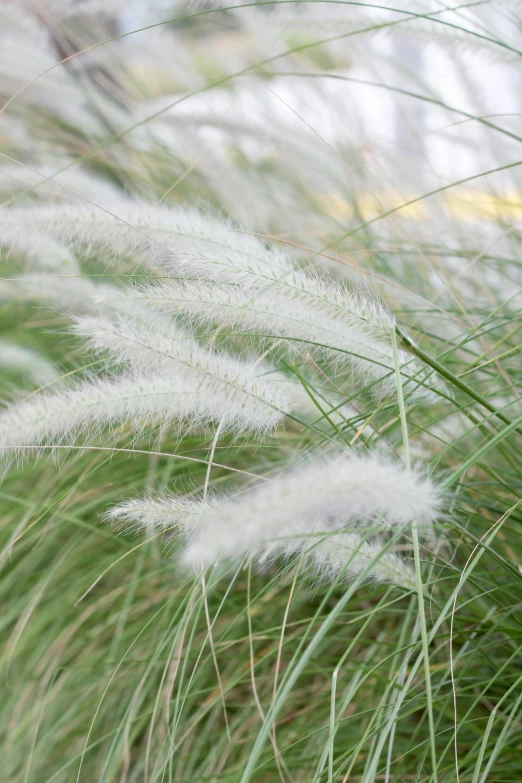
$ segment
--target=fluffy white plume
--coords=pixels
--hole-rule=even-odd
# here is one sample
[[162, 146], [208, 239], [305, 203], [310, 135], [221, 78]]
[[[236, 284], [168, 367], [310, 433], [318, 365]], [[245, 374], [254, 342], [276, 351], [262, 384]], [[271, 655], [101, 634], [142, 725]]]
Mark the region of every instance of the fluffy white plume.
[[8, 341], [0, 338], [0, 367], [18, 372], [23, 373], [32, 379], [32, 381], [38, 385], [44, 385], [53, 381], [59, 377], [59, 373], [56, 367], [42, 355], [31, 349]]
[[[34, 203], [35, 199], [46, 203], [67, 202], [78, 205], [86, 204], [83, 198], [95, 203], [115, 201], [121, 197], [118, 189], [106, 180], [94, 175], [83, 169], [71, 159], [63, 157], [38, 167], [38, 171], [15, 164], [5, 164], [0, 166], [0, 193], [4, 199], [17, 195], [17, 206], [21, 205], [19, 200], [21, 192], [29, 190], [23, 197], [23, 202]], [[60, 169], [66, 169], [62, 173], [56, 174]]]
[[346, 457], [315, 462], [280, 477], [222, 505], [202, 526], [200, 533], [187, 550], [185, 562], [208, 564], [227, 556], [239, 556], [279, 536], [302, 536], [344, 527], [350, 523], [369, 526], [381, 520], [383, 526], [403, 526], [414, 522], [429, 532], [440, 507], [440, 500], [437, 490], [431, 481], [414, 472], [390, 463], [375, 455], [364, 456], [350, 455]]
[[2, 225], [0, 233], [0, 248], [4, 250], [11, 255], [13, 251], [21, 255], [30, 269], [54, 272], [64, 275], [69, 274], [80, 274], [80, 269], [77, 260], [68, 248], [60, 244], [45, 232], [29, 231], [25, 232], [13, 225]]
[[148, 496], [132, 498], [109, 509], [104, 515], [105, 521], [122, 523], [124, 527], [138, 531], [148, 530], [152, 531], [163, 530], [168, 534], [188, 538], [194, 534], [205, 515], [219, 508], [219, 499], [211, 498], [204, 501], [190, 499], [169, 494], [159, 496]]
[[[280, 556], [288, 558], [300, 554], [303, 558], [303, 566], [317, 578], [334, 580], [338, 574], [343, 574], [343, 580], [352, 580], [367, 570], [366, 578], [380, 582], [389, 582], [411, 589], [415, 589], [415, 574], [407, 563], [392, 552], [383, 551], [383, 542], [374, 539], [369, 541], [356, 532], [323, 530], [308, 530], [306, 534], [293, 532], [290, 537], [272, 542], [264, 554], [263, 560]], [[222, 504], [216, 499], [200, 502], [172, 495], [155, 497], [134, 498], [115, 506], [104, 515], [105, 521], [122, 523], [127, 529], [141, 530], [150, 533], [156, 530], [164, 530], [169, 538], [180, 538], [186, 541], [197, 541], [205, 532], [209, 520], [219, 516]], [[183, 562], [190, 567], [199, 568], [201, 564], [194, 559], [195, 544], [191, 544], [183, 556]], [[284, 530], [279, 533], [284, 537]]]
[[173, 423], [197, 424], [222, 421], [224, 427], [266, 426], [266, 417], [262, 422], [259, 414], [253, 423], [250, 412], [238, 411], [230, 402], [226, 390], [216, 385], [211, 391], [196, 377], [165, 377], [152, 374], [146, 377], [124, 377], [112, 380], [97, 380], [54, 393], [42, 393], [8, 406], [6, 411], [0, 415], [0, 454], [11, 459], [25, 451], [36, 449], [40, 446], [59, 445], [78, 435], [92, 436], [106, 426], [125, 423], [133, 430], [138, 430], [149, 424], [156, 425]]
[[4, 225], [0, 234], [0, 248], [11, 257], [13, 253], [21, 256], [28, 270], [24, 275], [0, 280], [0, 301], [31, 301], [63, 312], [82, 313], [97, 311], [120, 312], [140, 315], [161, 323], [161, 317], [152, 313], [150, 307], [144, 309], [137, 303], [124, 295], [123, 289], [103, 282], [96, 282], [83, 275], [79, 262], [69, 249], [58, 242], [50, 235], [29, 229], [25, 233], [20, 226]]
[[[87, 109], [84, 93], [77, 81], [66, 68], [51, 68], [57, 63], [57, 55], [50, 31], [28, 7], [22, 8], [20, 3], [0, 3], [0, 48], [2, 55], [0, 62], [0, 94], [10, 97], [18, 90], [17, 102], [38, 106], [43, 114], [52, 114], [74, 126], [84, 123], [84, 129], [92, 125], [91, 114]], [[50, 69], [46, 77], [38, 80], [38, 87], [27, 84]]]
[[321, 579], [332, 581], [341, 573], [343, 581], [351, 581], [366, 571], [365, 578], [372, 581], [396, 584], [410, 590], [416, 590], [415, 573], [412, 567], [400, 557], [392, 552], [384, 551], [383, 544], [379, 539], [367, 540], [355, 532], [335, 532], [327, 537], [323, 537], [315, 542], [309, 538], [292, 540], [275, 552], [287, 557], [292, 555], [303, 554], [303, 567]]
[[[107, 518], [121, 520], [145, 528], [175, 528], [190, 542], [182, 556], [182, 563], [195, 568], [215, 563], [221, 559], [238, 558], [248, 554], [262, 554], [263, 558], [281, 555], [288, 556], [303, 551], [317, 573], [341, 571], [350, 553], [354, 553], [354, 563], [347, 572], [353, 576], [362, 571], [383, 549], [378, 540], [365, 541], [360, 528], [401, 528], [414, 522], [429, 533], [441, 507], [441, 494], [430, 480], [419, 473], [385, 461], [377, 455], [350, 455], [340, 458], [315, 461], [299, 469], [284, 473], [279, 477], [231, 499], [200, 506], [191, 505], [189, 518], [185, 518], [184, 500], [171, 494], [154, 498], [134, 499], [112, 508]], [[373, 576], [381, 580], [381, 566], [388, 574], [386, 581], [408, 582], [412, 577], [408, 568], [396, 555], [384, 554]], [[351, 531], [339, 533], [350, 524]], [[390, 577], [394, 568], [398, 578]], [[334, 532], [336, 537], [323, 539]]]
[[0, 280], [0, 301], [9, 301], [30, 302], [43, 308], [49, 308], [65, 315], [90, 313], [123, 314], [136, 318], [140, 317], [158, 328], [168, 328], [171, 323], [169, 318], [144, 307], [125, 296], [122, 289], [105, 283], [95, 283], [79, 271], [77, 274], [47, 274], [43, 273], [23, 275], [19, 277]]
[[230, 425], [234, 422], [237, 428], [263, 431], [273, 428], [295, 405], [290, 395], [282, 388], [282, 384], [273, 382], [262, 376], [267, 368], [245, 363], [227, 356], [209, 351], [198, 344], [192, 337], [174, 326], [164, 330], [158, 322], [147, 323], [122, 316], [113, 318], [85, 316], [76, 318], [76, 333], [89, 340], [91, 346], [97, 350], [110, 352], [114, 360], [129, 364], [139, 371], [154, 372], [167, 376], [172, 375], [183, 380], [195, 382], [207, 396], [209, 409], [214, 420], [218, 421], [222, 419]]
[[[58, 242], [91, 252], [102, 246], [114, 254], [146, 251], [149, 265], [160, 262], [182, 276], [214, 279], [213, 285], [201, 280], [179, 282], [171, 280], [154, 286], [118, 289], [98, 291], [100, 304], [125, 309], [125, 299], [149, 309], [183, 312], [198, 320], [234, 323], [241, 328], [324, 344], [351, 353], [351, 365], [365, 382], [378, 382], [373, 389], [380, 395], [395, 391], [393, 356], [390, 345], [390, 334], [395, 325], [394, 317], [376, 299], [353, 294], [340, 284], [299, 270], [284, 254], [266, 246], [255, 237], [234, 230], [225, 222], [206, 217], [196, 212], [149, 207], [125, 207], [119, 206], [123, 220], [97, 209], [41, 209], [9, 210], [0, 216], [0, 225], [12, 242], [19, 240], [30, 247], [33, 231], [38, 239], [47, 230]], [[401, 350], [399, 360], [405, 385], [411, 379], [408, 391], [427, 386], [427, 371]], [[66, 281], [48, 289], [55, 300], [63, 290], [62, 306], [84, 313], [86, 298], [77, 289], [77, 284]]]
[[[147, 307], [163, 313], [182, 313], [204, 323], [219, 323], [255, 333], [306, 341], [308, 350], [338, 349], [344, 353], [335, 355], [339, 362], [346, 360], [365, 381], [381, 381], [376, 389], [379, 393], [394, 392], [396, 388], [393, 354], [391, 348], [368, 335], [366, 326], [369, 321], [368, 313], [369, 305], [363, 298], [355, 295], [346, 295], [343, 318], [336, 309], [330, 313], [324, 306], [312, 305], [290, 294], [268, 289], [246, 291], [243, 287], [196, 282], [167, 281], [142, 287], [127, 287], [114, 292], [119, 301], [134, 302], [143, 308]], [[399, 352], [399, 360], [405, 385], [411, 377], [420, 383], [425, 376], [424, 369], [404, 352]], [[350, 308], [353, 314], [352, 323], [345, 315]], [[110, 299], [100, 301], [109, 305]]]
[[94, 286], [90, 280], [81, 276], [74, 276], [46, 274], [36, 274], [32, 275], [25, 275], [19, 278], [8, 278], [0, 281], [0, 301], [28, 301], [40, 306], [62, 311], [71, 311], [77, 313], [89, 312], [96, 308], [96, 295], [103, 293], [109, 298], [115, 299], [116, 291], [113, 287]]
[[207, 278], [228, 283], [241, 283], [283, 292], [298, 302], [339, 320], [346, 328], [357, 329], [370, 340], [381, 340], [389, 345], [391, 329], [396, 325], [393, 316], [376, 299], [354, 296], [341, 284], [299, 271], [289, 258], [276, 249], [268, 247], [256, 237], [234, 230], [227, 222], [205, 217], [196, 211], [168, 209], [143, 205], [123, 207], [119, 205], [110, 211], [119, 217], [97, 209], [46, 208], [7, 210], [0, 216], [0, 230], [4, 228], [10, 232], [47, 232], [68, 246], [85, 248], [89, 253], [101, 247], [113, 254], [139, 253], [150, 264], [159, 261], [177, 274], [194, 278]]
[[236, 282], [239, 275], [264, 277], [271, 270], [278, 268], [280, 275], [292, 271], [292, 264], [280, 251], [268, 248], [255, 237], [233, 230], [229, 222], [208, 217], [195, 210], [176, 210], [145, 204], [125, 205], [117, 202], [106, 210], [86, 207], [44, 207], [4, 210], [0, 216], [0, 231], [7, 230], [13, 234], [17, 231], [24, 233], [46, 232], [68, 246], [80, 248], [89, 253], [102, 249], [110, 256], [137, 254], [149, 265], [171, 262], [179, 270], [191, 275], [217, 277], [231, 275]]

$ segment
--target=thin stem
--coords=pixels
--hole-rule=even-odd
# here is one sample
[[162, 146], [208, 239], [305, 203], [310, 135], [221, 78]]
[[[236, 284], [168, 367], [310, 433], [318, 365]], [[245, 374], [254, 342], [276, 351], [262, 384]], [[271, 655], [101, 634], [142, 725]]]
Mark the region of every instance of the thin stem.
[[[419, 607], [419, 616], [424, 663], [426, 686], [431, 751], [433, 771], [433, 783], [437, 783], [437, 761], [431, 683], [428, 640], [424, 602], [424, 593], [421, 570], [420, 548], [416, 521], [414, 521], [411, 528], [414, 554], [416, 584]], [[399, 364], [396, 328], [391, 330], [392, 347], [394, 359], [400, 417], [406, 467], [411, 469], [406, 412]]]
[[330, 732], [328, 742], [328, 783], [333, 783], [333, 773], [334, 751], [335, 723], [335, 716], [336, 694], [338, 672], [338, 668], [336, 668], [332, 676], [331, 700], [330, 715]]
[[[445, 367], [419, 347], [401, 328], [397, 326], [394, 334], [399, 336], [402, 342], [409, 350], [413, 354], [435, 370], [443, 377], [495, 415], [506, 424], [510, 425], [512, 423], [510, 419], [496, 409], [494, 405]], [[517, 427], [516, 431], [522, 435], [522, 429]]]

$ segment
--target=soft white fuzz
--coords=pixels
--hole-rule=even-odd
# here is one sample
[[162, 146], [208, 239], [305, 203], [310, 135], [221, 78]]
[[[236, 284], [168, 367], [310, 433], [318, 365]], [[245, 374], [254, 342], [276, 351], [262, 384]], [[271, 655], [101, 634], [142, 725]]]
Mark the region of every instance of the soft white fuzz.
[[339, 283], [301, 272], [286, 255], [255, 237], [234, 229], [225, 221], [206, 217], [193, 210], [174, 210], [144, 205], [124, 206], [117, 204], [109, 213], [100, 209], [62, 207], [6, 210], [0, 216], [0, 232], [4, 227], [12, 235], [18, 231], [29, 237], [34, 232], [46, 232], [68, 247], [83, 248], [87, 254], [103, 248], [108, 255], [120, 256], [136, 252], [150, 265], [159, 260], [177, 274], [193, 278], [209, 278], [222, 282], [269, 288], [286, 293], [297, 302], [339, 319], [349, 328], [357, 328], [372, 340], [381, 339], [388, 345], [395, 319], [376, 298], [355, 296]]
[[[390, 338], [396, 322], [391, 313], [374, 297], [353, 294], [343, 285], [330, 279], [321, 278], [312, 271], [303, 272], [280, 250], [268, 246], [257, 238], [232, 228], [228, 222], [204, 216], [196, 211], [118, 203], [111, 210], [65, 207], [6, 210], [0, 216], [0, 227], [13, 242], [22, 242], [28, 248], [45, 233], [69, 248], [89, 254], [103, 251], [105, 258], [137, 254], [149, 269], [158, 271], [158, 265], [168, 272], [192, 280], [182, 283], [172, 280], [157, 286], [122, 290], [120, 308], [126, 295], [135, 302], [140, 298], [149, 309], [184, 312], [196, 319], [226, 321], [267, 334], [275, 332], [290, 338], [318, 342], [352, 354], [348, 362], [364, 382], [375, 382], [374, 391], [379, 395], [393, 393], [395, 386]], [[399, 362], [407, 391], [425, 388], [428, 373], [405, 352], [399, 351]], [[63, 283], [64, 299], [74, 294], [74, 284]], [[85, 311], [71, 297], [71, 310]]]
[[[72, 207], [7, 210], [0, 217], [0, 225], [12, 246], [24, 247], [27, 253], [38, 254], [41, 237], [47, 232], [57, 247], [65, 246], [88, 253], [101, 251], [116, 255], [139, 252], [152, 269], [159, 259], [164, 268], [184, 277], [184, 282], [172, 280], [143, 287], [124, 287], [96, 286], [86, 279], [24, 280], [3, 285], [0, 295], [5, 298], [11, 294], [49, 302], [62, 309], [80, 313], [90, 310], [95, 296], [103, 310], [136, 311], [146, 323], [153, 311], [181, 312], [198, 321], [232, 324], [243, 330], [308, 342], [308, 350], [317, 350], [315, 343], [335, 349], [338, 363], [344, 360], [358, 378], [378, 396], [393, 394], [396, 388], [390, 335], [395, 326], [394, 318], [377, 299], [351, 293], [342, 284], [299, 270], [281, 251], [268, 247], [255, 237], [232, 229], [227, 222], [205, 217], [195, 211], [118, 205], [121, 220], [102, 210]], [[429, 373], [406, 353], [399, 350], [399, 362], [406, 392], [415, 396], [424, 395]]]
[[257, 238], [231, 228], [229, 222], [208, 217], [194, 210], [171, 209], [145, 204], [126, 205], [122, 202], [107, 206], [106, 210], [86, 207], [77, 208], [68, 206], [4, 210], [0, 216], [0, 234], [4, 229], [12, 235], [17, 233], [46, 233], [69, 247], [80, 249], [87, 254], [102, 250], [108, 258], [136, 254], [148, 265], [170, 262], [180, 271], [188, 275], [219, 277], [231, 276], [238, 282], [238, 276], [265, 275], [267, 271], [276, 268], [282, 273], [291, 271], [292, 265], [280, 251], [268, 248]]
[[282, 386], [260, 376], [267, 368], [246, 363], [218, 353], [213, 353], [199, 345], [192, 337], [173, 325], [167, 329], [155, 322], [145, 324], [141, 320], [124, 317], [86, 317], [76, 318], [76, 333], [88, 339], [91, 346], [98, 351], [108, 351], [114, 360], [128, 364], [139, 371], [154, 372], [166, 377], [172, 376], [195, 383], [208, 400], [209, 417], [216, 421], [221, 421], [240, 430], [246, 429], [264, 431], [271, 429], [295, 406], [290, 395]]
[[193, 535], [206, 515], [219, 508], [219, 498], [211, 498], [204, 501], [192, 500], [169, 493], [163, 495], [138, 497], [127, 500], [108, 510], [104, 515], [105, 521], [121, 523], [126, 529], [141, 531], [145, 530], [154, 531], [162, 530], [171, 535], [187, 539]]
[[[442, 505], [438, 488], [427, 478], [400, 465], [387, 462], [377, 455], [349, 455], [342, 458], [317, 460], [233, 498], [200, 508], [191, 505], [189, 521], [183, 521], [183, 500], [172, 495], [150, 499], [128, 501], [113, 508], [107, 518], [120, 519], [137, 527], [166, 529], [175, 526], [189, 542], [182, 556], [183, 565], [196, 568], [216, 563], [222, 559], [239, 558], [248, 554], [262, 557], [287, 556], [303, 551], [318, 575], [341, 571], [351, 553], [360, 545], [347, 576], [360, 574], [383, 549], [378, 540], [364, 541], [365, 531], [397, 529], [413, 523], [429, 534]], [[386, 580], [410, 584], [412, 576], [408, 567], [393, 554], [383, 554], [371, 575], [380, 581], [387, 572]], [[334, 538], [323, 538], [335, 532]], [[353, 528], [347, 532], [342, 531], [348, 526]]]
[[[106, 426], [125, 423], [135, 432], [148, 425], [165, 425], [174, 422], [190, 425], [221, 421], [223, 427], [246, 427], [252, 424], [252, 417], [249, 411], [238, 411], [231, 402], [225, 389], [216, 384], [211, 391], [196, 377], [167, 377], [151, 374], [146, 377], [124, 377], [113, 380], [97, 380], [54, 393], [43, 393], [30, 396], [27, 400], [10, 405], [0, 416], [0, 453], [5, 458], [16, 458], [19, 454], [43, 446], [60, 445], [79, 435], [93, 437]], [[266, 418], [257, 413], [254, 424], [266, 426]], [[273, 421], [277, 417], [270, 412]]]
[[440, 507], [439, 494], [430, 480], [401, 466], [386, 462], [379, 456], [350, 456], [339, 459], [333, 459], [316, 462], [282, 476], [226, 503], [202, 526], [201, 533], [191, 544], [185, 556], [185, 562], [209, 564], [223, 557], [239, 557], [275, 537], [314, 534], [318, 532], [342, 528], [349, 524], [361, 526], [403, 526], [414, 522], [428, 533]]
[[[393, 553], [384, 550], [383, 542], [378, 539], [367, 540], [357, 532], [334, 531], [323, 529], [299, 531], [299, 525], [293, 523], [292, 530], [280, 531], [280, 537], [269, 543], [262, 555], [262, 561], [279, 557], [288, 558], [298, 555], [302, 556], [302, 567], [316, 579], [333, 581], [340, 573], [343, 581], [353, 580], [366, 571], [365, 579], [396, 584], [409, 589], [415, 589], [415, 575], [413, 569], [402, 559]], [[105, 521], [118, 523], [127, 529], [148, 533], [163, 530], [168, 538], [177, 538], [184, 542], [193, 542], [181, 557], [184, 564], [197, 570], [203, 564], [194, 557], [198, 541], [204, 535], [210, 520], [218, 518], [225, 502], [214, 499], [200, 502], [168, 494], [161, 496], [136, 498], [125, 501], [109, 510], [104, 516]]]
[[38, 385], [44, 385], [53, 381], [59, 377], [59, 373], [56, 367], [42, 355], [31, 349], [0, 338], [0, 367], [22, 373], [27, 376]]
[[[217, 323], [247, 331], [306, 342], [308, 351], [341, 350], [335, 357], [339, 363], [346, 361], [365, 382], [382, 381], [376, 389], [379, 393], [392, 392], [396, 389], [393, 354], [390, 348], [372, 335], [368, 325], [372, 321], [371, 307], [360, 296], [346, 295], [343, 318], [336, 309], [331, 311], [316, 302], [312, 304], [290, 294], [270, 289], [252, 289], [248, 291], [244, 287], [202, 282], [183, 282], [171, 280], [146, 286], [128, 287], [114, 291], [118, 301], [134, 302], [141, 307], [165, 313], [182, 313], [202, 323]], [[400, 351], [399, 359], [405, 383], [422, 369], [406, 354]], [[351, 319], [346, 316], [349, 307], [354, 315]]]
[[0, 301], [9, 301], [30, 302], [37, 306], [64, 312], [72, 311], [76, 313], [89, 312], [96, 307], [96, 297], [101, 294], [114, 299], [116, 294], [116, 288], [96, 286], [88, 279], [81, 276], [66, 276], [50, 274], [31, 274], [15, 278], [8, 278], [0, 281]]
[[[17, 194], [17, 206], [21, 202], [30, 206], [37, 199], [42, 203], [68, 203], [80, 206], [88, 203], [84, 199], [96, 204], [119, 200], [120, 194], [116, 187], [103, 178], [92, 174], [82, 168], [73, 158], [60, 156], [38, 167], [38, 171], [15, 164], [1, 165], [0, 170], [0, 192], [5, 199]], [[23, 196], [18, 195], [23, 191], [29, 191]], [[56, 175], [61, 168], [65, 170]]]
[[322, 536], [316, 541], [310, 538], [294, 539], [281, 548], [280, 552], [276, 549], [274, 555], [281, 554], [286, 557], [301, 555], [303, 559], [301, 566], [319, 580], [332, 581], [341, 574], [342, 581], [352, 581], [366, 571], [365, 579], [377, 582], [390, 583], [412, 590], [416, 590], [415, 574], [414, 569], [403, 559], [392, 552], [384, 551], [383, 542], [378, 539], [367, 540], [357, 533], [340, 531], [326, 537]]
[[8, 301], [29, 302], [35, 305], [57, 311], [66, 316], [73, 314], [91, 313], [122, 314], [143, 319], [151, 325], [166, 328], [171, 322], [169, 318], [153, 311], [150, 307], [145, 307], [127, 297], [124, 289], [104, 283], [96, 283], [79, 273], [68, 275], [39, 273], [23, 275], [19, 277], [0, 280], [0, 301]]
[[68, 248], [63, 246], [44, 231], [40, 233], [28, 225], [24, 231], [21, 225], [9, 225], [10, 221], [2, 221], [0, 216], [1, 229], [0, 234], [0, 248], [12, 257], [13, 252], [23, 257], [29, 269], [44, 272], [65, 275], [76, 275], [81, 273], [77, 260]]

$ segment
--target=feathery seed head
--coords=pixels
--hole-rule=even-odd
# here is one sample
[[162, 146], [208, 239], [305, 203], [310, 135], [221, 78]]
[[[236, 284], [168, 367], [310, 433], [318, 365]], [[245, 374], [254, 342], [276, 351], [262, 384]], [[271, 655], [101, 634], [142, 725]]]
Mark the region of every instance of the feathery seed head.
[[207, 499], [203, 501], [192, 500], [169, 493], [157, 496], [153, 495], [131, 498], [109, 509], [103, 516], [104, 521], [112, 523], [116, 522], [125, 528], [137, 532], [163, 530], [167, 536], [171, 537], [176, 535], [186, 539], [192, 535], [199, 522], [218, 505], [218, 499]]
[[[201, 323], [217, 323], [260, 335], [285, 338], [289, 347], [295, 350], [301, 345], [307, 351], [325, 353], [339, 364], [344, 363], [352, 368], [356, 377], [366, 383], [372, 383], [374, 394], [381, 395], [396, 392], [393, 353], [388, 343], [393, 319], [382, 307], [366, 306], [360, 297], [338, 296], [339, 302], [344, 302], [344, 313], [341, 317], [338, 309], [329, 308], [325, 302], [303, 300], [293, 291], [276, 288], [246, 289], [241, 286], [194, 281], [188, 282], [170, 280], [143, 286], [133, 286], [115, 290], [116, 302], [109, 299], [107, 305], [127, 302], [162, 313], [183, 314]], [[420, 367], [401, 351], [399, 357], [404, 384], [409, 392], [416, 381], [421, 385]], [[381, 335], [387, 332], [388, 344], [375, 335], [380, 331]], [[370, 318], [375, 325], [374, 334], [369, 328]]]
[[209, 417], [216, 422], [222, 421], [224, 426], [262, 431], [270, 429], [277, 425], [294, 406], [289, 383], [285, 388], [263, 377], [263, 366], [248, 364], [221, 354], [211, 352], [199, 345], [192, 336], [173, 325], [163, 331], [156, 322], [151, 327], [142, 321], [121, 315], [112, 319], [105, 317], [77, 317], [75, 332], [88, 339], [90, 344], [95, 350], [109, 352], [114, 361], [126, 363], [138, 371], [154, 371], [166, 376], [172, 376], [198, 383], [202, 394], [207, 396]]
[[172, 424], [189, 426], [221, 422], [223, 429], [260, 429], [275, 425], [281, 417], [261, 405], [238, 409], [236, 400], [231, 401], [226, 390], [216, 384], [209, 389], [196, 375], [183, 377], [149, 374], [124, 376], [113, 380], [98, 380], [81, 384], [53, 393], [42, 392], [19, 402], [10, 404], [0, 416], [0, 455], [5, 459], [12, 459], [45, 446], [51, 452], [53, 445], [62, 445], [81, 435], [88, 441], [98, 435], [104, 428], [124, 424], [136, 433], [148, 426], [158, 427]]
[[212, 563], [221, 557], [240, 556], [278, 535], [297, 535], [344, 528], [349, 525], [358, 527], [379, 524], [384, 530], [387, 526], [402, 527], [414, 522], [421, 531], [429, 534], [442, 505], [439, 492], [432, 482], [415, 472], [388, 462], [377, 455], [350, 455], [340, 458], [313, 461], [301, 468], [283, 474], [279, 477], [222, 505], [203, 527], [201, 535], [191, 544], [185, 556], [186, 561]]
[[[429, 532], [441, 508], [441, 495], [436, 486], [418, 473], [390, 463], [375, 455], [351, 456], [317, 460], [230, 499], [219, 501], [213, 500], [210, 506], [190, 506], [190, 524], [183, 525], [183, 535], [189, 543], [181, 558], [183, 565], [197, 568], [227, 559], [259, 554], [263, 559], [305, 553], [307, 562], [315, 573], [332, 575], [343, 570], [349, 553], [354, 556], [348, 567], [348, 578], [353, 578], [370, 566], [373, 577], [379, 581], [389, 581], [409, 587], [413, 584], [411, 569], [393, 553], [384, 552], [379, 537], [366, 540], [364, 536], [376, 526], [382, 531], [391, 526], [400, 530], [407, 525], [416, 524]], [[184, 513], [183, 499], [169, 495], [155, 497], [153, 501], [129, 501], [111, 510], [108, 518], [132, 522], [135, 526], [167, 528], [177, 524]]]

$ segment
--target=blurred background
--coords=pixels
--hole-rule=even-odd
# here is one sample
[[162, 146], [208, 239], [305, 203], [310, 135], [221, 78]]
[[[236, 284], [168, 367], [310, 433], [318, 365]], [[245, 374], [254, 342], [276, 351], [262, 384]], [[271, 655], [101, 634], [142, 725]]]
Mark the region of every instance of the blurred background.
[[[4, 159], [0, 179], [4, 198], [44, 198], [42, 175], [49, 176], [87, 198], [89, 176], [102, 174], [106, 198], [124, 194], [163, 199], [163, 203], [198, 200], [228, 212], [248, 228], [279, 233], [306, 232], [311, 245], [321, 233], [352, 226], [361, 215], [366, 220], [460, 180], [470, 180], [398, 210], [378, 223], [381, 229], [400, 226], [406, 240], [408, 222], [429, 217], [436, 238], [448, 219], [460, 239], [490, 217], [522, 217], [517, 169], [484, 175], [516, 160], [521, 107], [520, 76], [517, 69], [518, 3], [466, 3], [451, 11], [439, 2], [398, 3], [392, 11], [370, 4], [315, 2], [261, 3], [224, 10], [209, 2], [60, 2], [3, 2], [1, 6], [2, 87], [4, 101], [20, 91], [1, 115], [3, 152], [40, 172], [40, 176]], [[20, 192], [31, 183], [33, 192], [22, 197]], [[39, 116], [38, 128], [31, 123], [33, 112]], [[60, 59], [72, 58], [53, 68]]]

